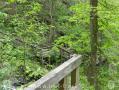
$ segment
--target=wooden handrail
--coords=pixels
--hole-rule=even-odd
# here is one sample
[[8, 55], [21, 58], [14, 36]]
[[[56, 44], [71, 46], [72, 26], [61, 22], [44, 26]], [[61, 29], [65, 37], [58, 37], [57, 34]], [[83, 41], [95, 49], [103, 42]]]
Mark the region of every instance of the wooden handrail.
[[[72, 58], [65, 62], [61, 65], [53, 70], [43, 77], [37, 81], [35, 82], [31, 85], [25, 88], [24, 90], [51, 90], [51, 86], [54, 85], [58, 84], [59, 82], [59, 90], [69, 90], [67, 89], [63, 86], [67, 84], [65, 81], [68, 75], [71, 74], [71, 85], [72, 87], [76, 87], [79, 83], [78, 84], [79, 78], [79, 68], [78, 70], [80, 63], [81, 65], [81, 55], [74, 55]], [[80, 89], [76, 89], [74, 90], [78, 90]]]

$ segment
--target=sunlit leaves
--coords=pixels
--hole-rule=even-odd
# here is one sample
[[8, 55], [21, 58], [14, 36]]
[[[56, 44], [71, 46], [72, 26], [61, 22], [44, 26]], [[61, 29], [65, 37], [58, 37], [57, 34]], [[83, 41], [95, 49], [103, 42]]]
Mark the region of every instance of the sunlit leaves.
[[11, 3], [17, 2], [22, 3], [24, 3], [28, 0], [6, 0]]
[[87, 23], [89, 23], [89, 18], [90, 10], [89, 3], [79, 3], [81, 4], [77, 4], [74, 6], [70, 7], [70, 9], [73, 13], [73, 16], [68, 20], [73, 21], [71, 20], [76, 21], [76, 19], [78, 23], [84, 23], [82, 22]]

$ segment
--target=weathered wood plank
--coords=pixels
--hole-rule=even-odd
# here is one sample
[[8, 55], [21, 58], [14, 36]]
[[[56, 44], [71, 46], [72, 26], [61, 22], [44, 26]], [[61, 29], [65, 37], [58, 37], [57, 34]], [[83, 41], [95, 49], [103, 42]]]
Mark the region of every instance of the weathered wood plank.
[[24, 89], [25, 90], [49, 90], [49, 88], [47, 89], [43, 87], [46, 87], [44, 86], [49, 87], [53, 85], [58, 84], [59, 80], [60, 81], [69, 74], [75, 69], [78, 67], [79, 67], [79, 66], [81, 62], [81, 55], [74, 55], [72, 58], [65, 62], [61, 65], [55, 69], [50, 72], [46, 75], [37, 81], [35, 82], [31, 85]]
[[71, 72], [71, 86], [77, 86], [79, 83], [79, 67], [75, 69]]
[[68, 77], [67, 75], [66, 77], [62, 79], [59, 83], [59, 85], [58, 89], [61, 90], [69, 90], [68, 85], [68, 80], [69, 82]]

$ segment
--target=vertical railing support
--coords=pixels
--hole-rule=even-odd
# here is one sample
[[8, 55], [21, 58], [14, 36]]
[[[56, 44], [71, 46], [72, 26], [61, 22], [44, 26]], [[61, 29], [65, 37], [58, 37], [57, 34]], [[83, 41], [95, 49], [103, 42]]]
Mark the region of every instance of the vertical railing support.
[[66, 77], [62, 79], [59, 83], [59, 90], [69, 90], [68, 87], [68, 76], [66, 76]]
[[79, 67], [77, 68], [76, 69], [72, 71], [71, 76], [71, 86], [74, 87], [78, 88], [77, 90], [79, 90], [79, 72]]

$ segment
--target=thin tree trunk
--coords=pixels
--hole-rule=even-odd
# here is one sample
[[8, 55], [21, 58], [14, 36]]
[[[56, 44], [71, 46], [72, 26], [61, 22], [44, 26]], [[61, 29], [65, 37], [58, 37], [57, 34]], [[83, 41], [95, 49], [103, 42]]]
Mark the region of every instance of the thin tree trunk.
[[91, 39], [91, 55], [90, 66], [89, 64], [90, 68], [90, 72], [89, 70], [90, 74], [90, 80], [91, 84], [93, 84], [95, 88], [95, 90], [99, 90], [98, 84], [97, 73], [98, 75], [96, 64], [97, 58], [98, 44], [98, 21], [97, 12], [98, 0], [90, 0], [91, 9], [90, 16], [90, 25]]

